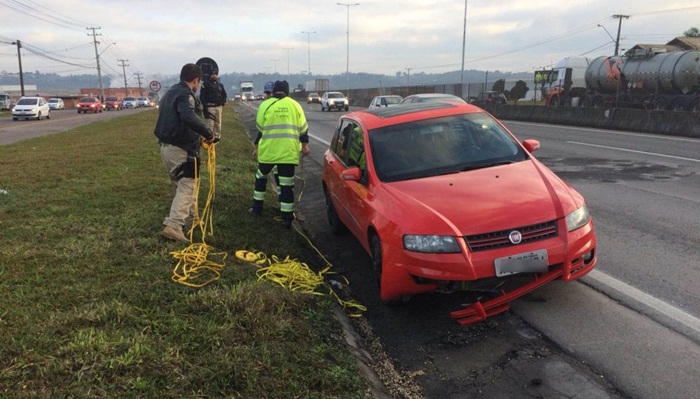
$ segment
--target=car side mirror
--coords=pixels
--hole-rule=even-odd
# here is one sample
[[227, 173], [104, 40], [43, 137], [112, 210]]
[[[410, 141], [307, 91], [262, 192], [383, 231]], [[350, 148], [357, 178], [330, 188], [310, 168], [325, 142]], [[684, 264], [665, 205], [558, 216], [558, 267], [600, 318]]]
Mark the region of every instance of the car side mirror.
[[354, 181], [358, 181], [360, 180], [362, 175], [361, 171], [359, 167], [353, 167], [342, 171], [341, 174], [341, 178], [344, 180]]
[[539, 149], [540, 147], [540, 142], [537, 140], [532, 139], [528, 139], [523, 141], [523, 145], [527, 151], [531, 153]]

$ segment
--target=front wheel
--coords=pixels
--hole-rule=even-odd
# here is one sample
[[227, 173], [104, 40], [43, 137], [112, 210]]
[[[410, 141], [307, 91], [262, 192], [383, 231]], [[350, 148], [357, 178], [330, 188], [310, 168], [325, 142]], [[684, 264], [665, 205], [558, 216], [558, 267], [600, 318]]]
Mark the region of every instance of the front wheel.
[[42, 114], [43, 113], [39, 112], [38, 113], [36, 120], [41, 120], [42, 116]]
[[340, 220], [332, 202], [329, 192], [325, 192], [325, 197], [326, 211], [329, 225], [331, 226], [331, 231], [335, 236], [339, 235], [345, 231], [345, 227], [341, 220]]
[[50, 113], [50, 111], [49, 111], [46, 116], [46, 119], [50, 119], [51, 118]]
[[346, 105], [344, 109], [346, 112], [349, 111], [349, 107], [347, 106]]

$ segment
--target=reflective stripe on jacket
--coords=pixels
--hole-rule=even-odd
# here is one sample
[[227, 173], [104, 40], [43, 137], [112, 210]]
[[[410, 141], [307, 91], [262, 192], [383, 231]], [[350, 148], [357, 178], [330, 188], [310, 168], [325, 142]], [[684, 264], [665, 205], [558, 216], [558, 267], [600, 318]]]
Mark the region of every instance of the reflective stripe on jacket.
[[291, 164], [298, 165], [301, 148], [300, 136], [308, 131], [308, 125], [303, 110], [298, 102], [289, 97], [277, 98], [273, 97], [263, 102], [259, 107], [256, 119], [256, 126], [261, 135], [258, 145], [258, 162], [269, 164]]

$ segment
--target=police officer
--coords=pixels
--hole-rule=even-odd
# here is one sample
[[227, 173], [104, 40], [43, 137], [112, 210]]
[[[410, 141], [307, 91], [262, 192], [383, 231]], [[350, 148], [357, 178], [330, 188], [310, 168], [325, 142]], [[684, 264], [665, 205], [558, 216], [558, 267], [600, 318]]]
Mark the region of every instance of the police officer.
[[204, 80], [200, 93], [200, 99], [204, 107], [204, 113], [216, 137], [220, 139], [221, 133], [221, 124], [223, 108], [227, 100], [227, 94], [223, 85], [218, 78], [218, 70], [214, 69], [210, 72], [209, 79]]
[[154, 132], [160, 143], [161, 151], [161, 157], [168, 172], [172, 183], [176, 186], [176, 192], [171, 205], [169, 216], [165, 218], [162, 235], [169, 239], [185, 242], [189, 242], [183, 232], [183, 225], [193, 222], [195, 197], [194, 180], [199, 170], [199, 150], [202, 142], [213, 143], [217, 140], [209, 125], [204, 121], [203, 108], [195, 93], [201, 82], [202, 72], [197, 65], [191, 63], [183, 66], [180, 75], [180, 82], [169, 89], [160, 101], [159, 108], [159, 113]]
[[253, 205], [250, 211], [254, 216], [262, 213], [268, 175], [276, 165], [279, 174], [280, 194], [280, 208], [284, 227], [290, 228], [294, 219], [294, 193], [293, 195], [295, 166], [299, 164], [299, 151], [304, 156], [309, 155], [308, 136], [308, 125], [302, 108], [298, 102], [288, 96], [289, 92], [289, 85], [287, 81], [275, 81], [273, 88], [273, 96], [261, 104], [257, 112], [256, 121], [258, 132], [253, 153], [253, 157], [257, 159], [258, 163], [254, 188]]

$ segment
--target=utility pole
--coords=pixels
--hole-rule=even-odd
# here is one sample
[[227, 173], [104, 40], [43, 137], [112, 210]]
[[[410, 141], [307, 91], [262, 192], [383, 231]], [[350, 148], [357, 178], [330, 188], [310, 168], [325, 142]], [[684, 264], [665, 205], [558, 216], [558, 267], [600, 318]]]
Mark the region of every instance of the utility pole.
[[621, 27], [622, 19], [628, 19], [631, 17], [628, 15], [621, 15], [617, 14], [612, 16], [613, 18], [617, 18], [619, 20], [618, 27], [617, 38], [615, 42], [615, 50], [614, 55], [617, 56], [619, 52], [619, 45], [620, 39]]
[[92, 34], [88, 33], [88, 36], [92, 36], [94, 44], [96, 57], [97, 69], [98, 77], [100, 92], [100, 101], [104, 101], [104, 91], [102, 81], [100, 63], [99, 59], [99, 55], [97, 46], [99, 42], [96, 39], [97, 36], [101, 36], [101, 34], [97, 34], [94, 30], [101, 29], [101, 27], [90, 27], [86, 30], [92, 30]]
[[405, 68], [407, 71], [407, 86], [409, 89], [409, 95], [410, 93], [410, 73], [413, 68], [409, 67]]
[[126, 59], [118, 59], [119, 62], [121, 62], [120, 67], [121, 65], [123, 69], [124, 83], [125, 92], [124, 97], [128, 96], [128, 90], [126, 74], [125, 69], [126, 66], [129, 66], [129, 64], [124, 63], [130, 60]]
[[141, 82], [142, 73], [140, 72], [138, 72], [134, 74], [137, 78], [138, 80], [138, 84], [141, 98], [142, 96], [143, 98], [143, 92]]
[[466, 33], [467, 11], [467, 0], [465, 0], [464, 12], [463, 35], [462, 55], [461, 72], [460, 85], [461, 83], [461, 93], [460, 97], [464, 97], [464, 67], [465, 59], [466, 37]]
[[23, 73], [21, 59], [21, 54], [20, 50], [21, 48], [21, 44], [20, 40], [18, 40], [12, 44], [16, 44], [17, 48], [19, 64], [19, 74], [21, 90], [21, 96], [25, 96], [25, 91], [23, 77]]

